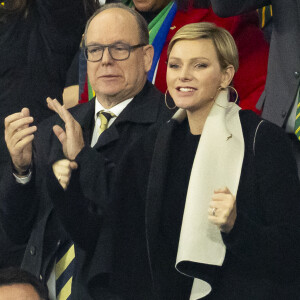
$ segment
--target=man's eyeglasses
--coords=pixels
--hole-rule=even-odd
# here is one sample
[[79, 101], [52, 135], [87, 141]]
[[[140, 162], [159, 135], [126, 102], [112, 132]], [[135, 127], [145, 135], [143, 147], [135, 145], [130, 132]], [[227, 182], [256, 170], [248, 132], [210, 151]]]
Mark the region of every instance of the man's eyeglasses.
[[115, 44], [104, 45], [98, 44], [86, 46], [84, 49], [84, 54], [86, 59], [91, 62], [97, 62], [101, 60], [102, 59], [105, 48], [108, 48], [108, 51], [110, 55], [114, 60], [118, 61], [122, 61], [128, 59], [132, 50], [145, 46], [147, 44], [141, 44], [133, 45], [133, 46], [123, 43], [113, 43]]

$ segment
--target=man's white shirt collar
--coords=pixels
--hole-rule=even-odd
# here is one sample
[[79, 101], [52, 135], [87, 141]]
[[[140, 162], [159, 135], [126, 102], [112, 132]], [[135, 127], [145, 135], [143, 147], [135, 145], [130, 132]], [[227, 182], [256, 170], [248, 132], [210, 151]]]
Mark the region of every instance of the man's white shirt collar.
[[[110, 112], [114, 114], [117, 117], [113, 118], [112, 117], [113, 120], [120, 115], [120, 114], [125, 108], [132, 100], [133, 98], [128, 99], [120, 103], [109, 109], [104, 108], [98, 100], [96, 97], [95, 102], [95, 116], [94, 114], [95, 122], [96, 122], [98, 116], [98, 112], [102, 111], [106, 112]], [[113, 123], [111, 122], [110, 121], [108, 126], [110, 126], [110, 123]]]
[[109, 109], [104, 108], [98, 100], [96, 97], [95, 104], [95, 112], [94, 116], [95, 124], [92, 138], [91, 145], [92, 147], [97, 143], [99, 135], [98, 133], [98, 129], [100, 126], [100, 120], [98, 117], [98, 112], [102, 111], [107, 112], [113, 113], [115, 116], [110, 119], [108, 123], [108, 128], [110, 127], [115, 120], [121, 113], [132, 100], [133, 98], [128, 99], [123, 101], [120, 103]]

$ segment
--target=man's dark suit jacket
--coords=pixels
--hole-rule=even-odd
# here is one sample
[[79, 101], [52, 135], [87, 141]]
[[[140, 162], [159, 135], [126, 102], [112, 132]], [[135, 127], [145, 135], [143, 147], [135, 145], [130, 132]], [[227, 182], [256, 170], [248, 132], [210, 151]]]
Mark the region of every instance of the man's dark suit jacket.
[[285, 124], [286, 120], [294, 102], [300, 82], [300, 57], [299, 53], [300, 45], [300, 0], [288, 0], [284, 1], [278, 0], [211, 0], [212, 8], [217, 15], [224, 17], [241, 14], [267, 5], [272, 5], [273, 17], [273, 26], [270, 47], [268, 66], [268, 72], [265, 89], [257, 105], [257, 109], [262, 109], [262, 117], [281, 127]]
[[[111, 126], [102, 134], [94, 148], [89, 147], [94, 125], [94, 115], [95, 99], [88, 103], [77, 106], [71, 110], [72, 115], [81, 124], [86, 144], [76, 159], [80, 168], [73, 174], [68, 190], [72, 198], [65, 196], [62, 189], [56, 182], [51, 167], [53, 162], [63, 158], [62, 147], [52, 131], [53, 124], [63, 124], [57, 117], [46, 120], [39, 126], [34, 142], [34, 154], [33, 177], [29, 184], [23, 185], [17, 184], [11, 173], [11, 167], [8, 166], [7, 175], [3, 180], [0, 187], [1, 218], [6, 232], [15, 242], [20, 243], [28, 242], [22, 265], [22, 267], [46, 282], [52, 269], [56, 251], [65, 240], [70, 238], [75, 242], [76, 264], [78, 270], [73, 279], [72, 294], [72, 299], [122, 299], [106, 293], [101, 287], [107, 285], [107, 278], [100, 274], [111, 273], [111, 260], [102, 257], [98, 259], [100, 267], [94, 266], [90, 267], [90, 254], [95, 252], [98, 246], [105, 247], [104, 251], [110, 256], [109, 231], [107, 236], [100, 235], [102, 240], [97, 244], [99, 227], [110, 226], [102, 223], [102, 216], [106, 214], [106, 203], [101, 200], [106, 198], [109, 181], [109, 172], [104, 171], [114, 168], [122, 159], [123, 154], [130, 145], [141, 136], [145, 135], [151, 125], [164, 122], [172, 115], [165, 107], [163, 95], [148, 81], [142, 90], [124, 110]], [[79, 213], [84, 211], [87, 207], [89, 214]], [[87, 285], [92, 292], [93, 298], [88, 292]], [[100, 243], [104, 238], [108, 243]]]

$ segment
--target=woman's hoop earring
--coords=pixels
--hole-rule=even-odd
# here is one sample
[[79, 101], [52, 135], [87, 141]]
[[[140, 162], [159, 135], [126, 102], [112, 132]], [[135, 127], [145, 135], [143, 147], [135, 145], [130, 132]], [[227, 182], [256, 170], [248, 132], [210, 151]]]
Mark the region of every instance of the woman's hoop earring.
[[[224, 90], [226, 89], [220, 86], [217, 90], [216, 97], [215, 95], [214, 102], [215, 104], [220, 107], [225, 108], [225, 109], [229, 107], [230, 106], [223, 106], [219, 104], [215, 101], [220, 91]], [[234, 103], [236, 104], [238, 100], [238, 93], [236, 89], [235, 88], [231, 86], [227, 86], [228, 90], [229, 88], [232, 89], [235, 93], [236, 97]]]
[[167, 89], [164, 95], [165, 97], [164, 96], [165, 100], [165, 104], [168, 109], [171, 110], [175, 109], [177, 107], [175, 103], [174, 107], [170, 107], [167, 102], [167, 97], [168, 89]]
[[224, 90], [224, 88], [220, 86], [217, 90], [216, 94], [213, 99], [213, 102], [218, 106], [222, 108], [226, 108], [224, 109], [228, 108], [228, 106], [224, 106], [217, 103], [216, 100], [217, 96], [219, 95], [220, 91]]
[[237, 90], [232, 86], [231, 87], [230, 85], [226, 87], [229, 88], [233, 90], [234, 92], [236, 97], [235, 98], [234, 104], [235, 103], [236, 104], [238, 100], [239, 97], [238, 94]]

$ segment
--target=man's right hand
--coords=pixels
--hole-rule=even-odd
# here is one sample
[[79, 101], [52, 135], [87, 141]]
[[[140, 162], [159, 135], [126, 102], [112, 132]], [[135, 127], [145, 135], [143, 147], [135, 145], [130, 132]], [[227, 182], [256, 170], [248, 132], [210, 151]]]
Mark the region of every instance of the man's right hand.
[[28, 108], [23, 108], [20, 112], [12, 114], [5, 118], [5, 138], [6, 144], [8, 149], [15, 169], [18, 175], [24, 174], [30, 167], [32, 160], [32, 142], [34, 138], [34, 134], [33, 133], [37, 130], [37, 126], [29, 126], [33, 121]]

